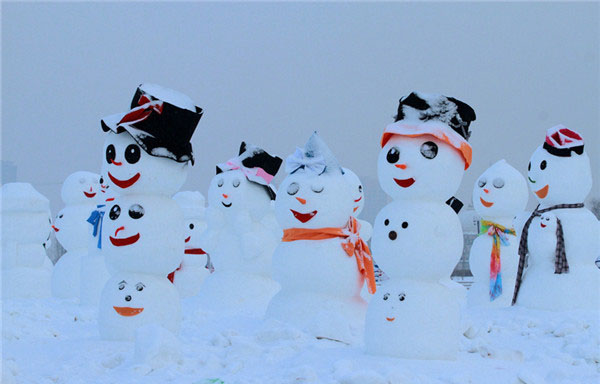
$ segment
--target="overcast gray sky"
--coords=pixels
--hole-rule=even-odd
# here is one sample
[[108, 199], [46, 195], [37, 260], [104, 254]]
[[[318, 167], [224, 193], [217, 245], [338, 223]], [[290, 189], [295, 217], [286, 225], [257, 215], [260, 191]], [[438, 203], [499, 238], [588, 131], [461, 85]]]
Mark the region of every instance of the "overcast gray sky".
[[216, 164], [234, 156], [243, 139], [284, 157], [303, 145], [313, 130], [318, 130], [343, 165], [354, 170], [364, 181], [368, 202], [363, 215], [371, 220], [387, 199], [376, 182], [376, 162], [382, 130], [392, 120], [400, 97], [414, 90], [453, 96], [470, 104], [478, 115], [472, 126], [473, 165], [466, 174], [457, 197], [468, 203], [474, 181], [487, 167], [502, 157], [525, 174], [530, 153], [543, 141], [546, 129], [560, 122], [580, 132], [585, 140], [595, 176], [593, 195], [600, 196], [600, 120], [599, 3], [170, 3], [2, 3], [2, 159], [14, 162], [18, 168], [18, 180], [28, 182], [51, 199], [54, 214], [62, 205], [59, 193], [62, 181], [71, 173], [79, 170], [100, 171], [103, 137], [98, 120], [106, 115], [126, 111], [137, 84], [151, 81], [186, 93], [206, 110], [192, 141], [197, 161], [184, 188], [206, 192]]

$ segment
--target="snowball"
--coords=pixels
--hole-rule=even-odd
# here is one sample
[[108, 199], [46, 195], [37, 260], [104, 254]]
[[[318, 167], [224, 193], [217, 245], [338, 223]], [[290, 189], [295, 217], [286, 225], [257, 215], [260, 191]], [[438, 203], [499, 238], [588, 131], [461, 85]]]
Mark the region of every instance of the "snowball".
[[99, 199], [100, 182], [99, 184], [100, 175], [94, 173], [85, 171], [78, 171], [68, 176], [63, 183], [61, 191], [61, 197], [63, 202], [68, 205], [81, 203], [82, 204], [95, 204]]

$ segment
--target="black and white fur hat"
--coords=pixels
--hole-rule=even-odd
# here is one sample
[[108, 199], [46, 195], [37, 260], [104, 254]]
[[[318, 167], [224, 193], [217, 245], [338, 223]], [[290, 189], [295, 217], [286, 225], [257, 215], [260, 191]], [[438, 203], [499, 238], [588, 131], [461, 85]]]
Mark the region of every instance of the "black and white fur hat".
[[186, 96], [178, 92], [152, 84], [141, 84], [136, 90], [131, 103], [130, 111], [105, 117], [101, 121], [102, 129], [106, 132], [111, 131], [117, 133], [127, 131], [133, 138], [149, 155], [168, 158], [178, 162], [194, 162], [192, 146], [190, 140], [203, 113], [202, 108], [198, 107]]

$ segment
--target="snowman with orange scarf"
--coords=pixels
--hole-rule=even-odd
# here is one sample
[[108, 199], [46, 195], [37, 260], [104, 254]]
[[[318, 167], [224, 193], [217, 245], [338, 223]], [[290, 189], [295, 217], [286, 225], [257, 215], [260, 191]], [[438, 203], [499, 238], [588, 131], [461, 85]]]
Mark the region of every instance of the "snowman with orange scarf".
[[286, 170], [289, 174], [281, 184], [275, 203], [275, 214], [284, 234], [273, 255], [273, 278], [280, 283], [281, 289], [270, 302], [265, 316], [280, 320], [309, 332], [318, 338], [354, 343], [363, 325], [367, 304], [359, 295], [365, 281], [371, 293], [375, 291], [373, 264], [369, 249], [360, 236], [360, 223], [352, 215], [356, 200], [353, 189], [337, 160], [320, 137], [314, 132], [303, 149], [298, 148], [286, 161]]

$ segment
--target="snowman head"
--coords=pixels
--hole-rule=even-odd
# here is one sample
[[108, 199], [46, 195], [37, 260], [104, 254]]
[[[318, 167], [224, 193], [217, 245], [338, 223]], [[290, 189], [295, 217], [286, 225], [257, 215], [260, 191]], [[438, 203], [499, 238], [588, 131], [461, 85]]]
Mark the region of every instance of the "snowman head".
[[382, 149], [378, 159], [378, 177], [383, 190], [393, 198], [431, 198], [447, 200], [458, 189], [464, 172], [471, 164], [472, 150], [467, 141], [470, 135], [469, 124], [476, 118], [472, 107], [456, 99], [439, 95], [429, 95], [418, 93], [412, 93], [400, 100], [396, 122], [387, 126], [381, 140]]
[[184, 251], [183, 215], [180, 208], [173, 200], [151, 195], [122, 195], [106, 206], [106, 212], [103, 220], [102, 247], [105, 251], [105, 260], [108, 266], [114, 270], [166, 275], [178, 267]]
[[120, 193], [155, 193], [173, 195], [185, 181], [188, 161], [193, 163], [193, 154], [190, 140], [202, 115], [202, 109], [195, 106], [190, 98], [178, 92], [152, 84], [143, 84], [138, 87], [131, 103], [131, 111], [106, 117], [101, 121], [102, 129], [108, 133], [104, 146], [103, 174], [107, 174], [111, 183]]
[[347, 168], [343, 168], [344, 176], [346, 177], [351, 193], [354, 204], [352, 216], [358, 217], [362, 211], [364, 206], [364, 195], [363, 186], [359, 178], [354, 172]]
[[61, 197], [64, 203], [68, 205], [73, 204], [95, 204], [99, 199], [100, 186], [99, 181], [99, 175], [91, 172], [83, 171], [78, 171], [68, 176], [63, 183], [61, 191]]
[[271, 202], [275, 197], [275, 189], [270, 183], [278, 171], [282, 162], [279, 157], [272, 156], [262, 149], [256, 146], [242, 142], [238, 156], [231, 159], [224, 163], [218, 164], [216, 168], [216, 175], [212, 180], [208, 191], [209, 206], [219, 211], [229, 218], [237, 216], [241, 211], [248, 211], [255, 220], [259, 220], [265, 213], [270, 211]]
[[90, 226], [87, 220], [91, 212], [92, 208], [80, 205], [74, 205], [72, 206], [67, 206], [60, 211], [55, 218], [54, 223], [52, 227], [55, 232], [55, 236], [60, 243], [67, 251], [71, 251], [75, 249], [87, 248], [90, 234]]
[[483, 173], [475, 182], [473, 193], [473, 204], [476, 211], [482, 218], [507, 217], [512, 218], [524, 209], [527, 203], [528, 195], [526, 182], [524, 177], [514, 168], [503, 159], [494, 164]]
[[181, 191], [174, 195], [173, 199], [180, 207], [183, 212], [185, 221], [185, 248], [197, 248], [197, 244], [201, 234], [206, 230], [207, 226], [205, 219], [205, 199], [201, 192], [195, 191]]
[[280, 226], [285, 229], [290, 228], [306, 228], [343, 227], [348, 221], [354, 208], [353, 194], [341, 167], [329, 149], [315, 132], [303, 149], [299, 149], [286, 160], [286, 170], [290, 173], [281, 183], [275, 203], [275, 213]]
[[375, 306], [380, 314], [381, 320], [385, 319], [385, 321], [390, 323], [401, 322], [401, 318], [399, 318], [399, 313], [401, 309], [406, 303], [410, 299], [403, 290], [392, 289], [394, 285], [388, 284], [385, 289], [384, 289], [373, 299], [380, 300], [382, 305]]
[[557, 229], [558, 221], [557, 217], [551, 212], [544, 212], [540, 217], [540, 219], [539, 224], [542, 231], [547, 232], [551, 234], [555, 234]]
[[592, 176], [589, 157], [584, 151], [582, 138], [578, 133], [560, 125], [548, 129], [545, 143], [534, 151], [528, 166], [528, 184], [537, 199], [542, 206], [550, 206], [558, 204], [577, 203], [583, 202], [590, 191], [592, 186]]

